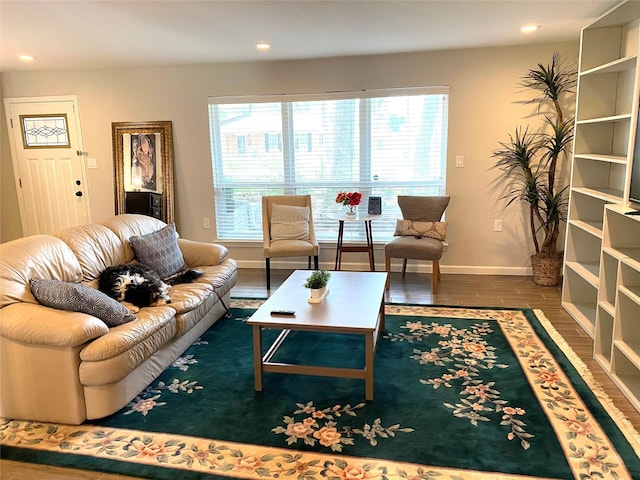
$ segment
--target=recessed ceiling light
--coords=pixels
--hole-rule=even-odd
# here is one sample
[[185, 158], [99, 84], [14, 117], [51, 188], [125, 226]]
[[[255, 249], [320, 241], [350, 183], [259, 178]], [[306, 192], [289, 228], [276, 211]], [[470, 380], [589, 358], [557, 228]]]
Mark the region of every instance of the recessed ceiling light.
[[521, 28], [521, 32], [524, 33], [532, 33], [536, 31], [542, 27], [539, 25], [526, 25], [522, 27]]
[[271, 47], [271, 45], [267, 43], [262, 43], [262, 42], [260, 43], [256, 43], [255, 46], [257, 50], [262, 51], [266, 51], [270, 49]]
[[22, 61], [28, 62], [31, 61], [35, 60], [35, 57], [34, 57], [30, 55], [22, 54], [17, 57]]

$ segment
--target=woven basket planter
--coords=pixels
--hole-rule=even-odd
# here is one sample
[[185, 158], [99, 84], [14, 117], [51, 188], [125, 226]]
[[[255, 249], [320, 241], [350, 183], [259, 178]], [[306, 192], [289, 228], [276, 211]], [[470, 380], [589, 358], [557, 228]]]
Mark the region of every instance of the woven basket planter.
[[562, 268], [562, 255], [551, 256], [543, 254], [535, 254], [531, 256], [533, 280], [536, 285], [545, 286], [556, 286], [560, 283]]

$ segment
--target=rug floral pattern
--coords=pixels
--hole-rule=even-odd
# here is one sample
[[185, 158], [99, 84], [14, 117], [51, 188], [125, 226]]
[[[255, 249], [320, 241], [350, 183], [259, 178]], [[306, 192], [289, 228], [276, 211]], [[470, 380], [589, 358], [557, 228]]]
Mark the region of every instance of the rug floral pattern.
[[[259, 479], [386, 479], [481, 479], [522, 479], [522, 476], [436, 467], [377, 459], [340, 456], [341, 447], [345, 442], [336, 436], [336, 414], [354, 416], [361, 405], [316, 406], [311, 402], [298, 405], [292, 416], [283, 418], [283, 425], [275, 427], [273, 433], [285, 436], [290, 445], [300, 440], [308, 445], [317, 442], [332, 450], [327, 453], [309, 452], [183, 436], [85, 425], [71, 426], [0, 419], [0, 445], [75, 454], [220, 475], [236, 478]], [[480, 377], [479, 369], [501, 367], [492, 356], [490, 346], [482, 342], [483, 334], [495, 323], [502, 329], [555, 430], [576, 479], [606, 478], [632, 479], [609, 439], [572, 387], [570, 382], [536, 334], [523, 313], [517, 310], [488, 310], [388, 305], [385, 310], [387, 315], [470, 318], [478, 322], [464, 332], [429, 322], [410, 322], [405, 325], [406, 332], [388, 336], [394, 341], [416, 341], [420, 335], [441, 335], [439, 348], [426, 351], [416, 348], [412, 357], [415, 361], [442, 365], [446, 369], [440, 377], [419, 379], [425, 386], [433, 388], [461, 388], [460, 403], [444, 405], [457, 417], [465, 418], [471, 423], [490, 420], [488, 414], [498, 415], [508, 440], [517, 439], [524, 448], [528, 448], [524, 410], [502, 398], [498, 388]], [[144, 414], [145, 409], [160, 406], [160, 396], [167, 392], [175, 394], [192, 394], [202, 388], [194, 380], [153, 386], [128, 405], [130, 413]], [[399, 433], [410, 435], [411, 427], [396, 425], [383, 427], [381, 421], [352, 432], [372, 443]], [[308, 430], [300, 436], [295, 430], [307, 420], [308, 426], [322, 417], [327, 423], [312, 431], [322, 433], [316, 436]], [[173, 367], [183, 370], [198, 360], [193, 356], [180, 359]], [[233, 306], [255, 308], [258, 301], [235, 301]]]
[[424, 378], [419, 381], [436, 389], [441, 388], [455, 388], [459, 390], [459, 402], [455, 404], [444, 402], [444, 406], [452, 410], [454, 416], [467, 419], [474, 427], [480, 422], [492, 422], [491, 413], [500, 417], [500, 425], [508, 427], [507, 440], [518, 439], [523, 449], [530, 449], [529, 439], [535, 436], [526, 431], [526, 423], [521, 419], [526, 413], [522, 407], [509, 405], [509, 401], [502, 397], [495, 382], [489, 380], [492, 369], [507, 369], [508, 365], [498, 363], [494, 348], [484, 338], [494, 331], [487, 322], [470, 324], [468, 328], [455, 328], [451, 325], [433, 322], [426, 324], [419, 322], [406, 322], [401, 328], [408, 332], [386, 333], [384, 337], [394, 341], [420, 344], [427, 337], [439, 337], [438, 347], [425, 350], [414, 348], [411, 358], [423, 365], [441, 367], [442, 374], [436, 378]]

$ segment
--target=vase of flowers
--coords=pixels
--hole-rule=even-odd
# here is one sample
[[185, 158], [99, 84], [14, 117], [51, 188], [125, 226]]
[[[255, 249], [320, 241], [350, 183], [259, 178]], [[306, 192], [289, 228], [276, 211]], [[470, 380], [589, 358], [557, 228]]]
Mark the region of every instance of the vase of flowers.
[[339, 192], [336, 198], [336, 203], [341, 204], [350, 208], [346, 215], [355, 215], [355, 207], [359, 205], [362, 198], [362, 194], [358, 192]]

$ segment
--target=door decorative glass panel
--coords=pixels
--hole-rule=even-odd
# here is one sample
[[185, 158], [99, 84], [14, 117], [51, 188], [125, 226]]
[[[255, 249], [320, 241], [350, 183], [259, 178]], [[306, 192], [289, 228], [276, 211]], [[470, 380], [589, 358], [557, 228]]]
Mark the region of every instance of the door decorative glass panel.
[[26, 115], [20, 115], [20, 119], [24, 148], [70, 148], [66, 114], [54, 114], [52, 115], [40, 115], [36, 116]]

